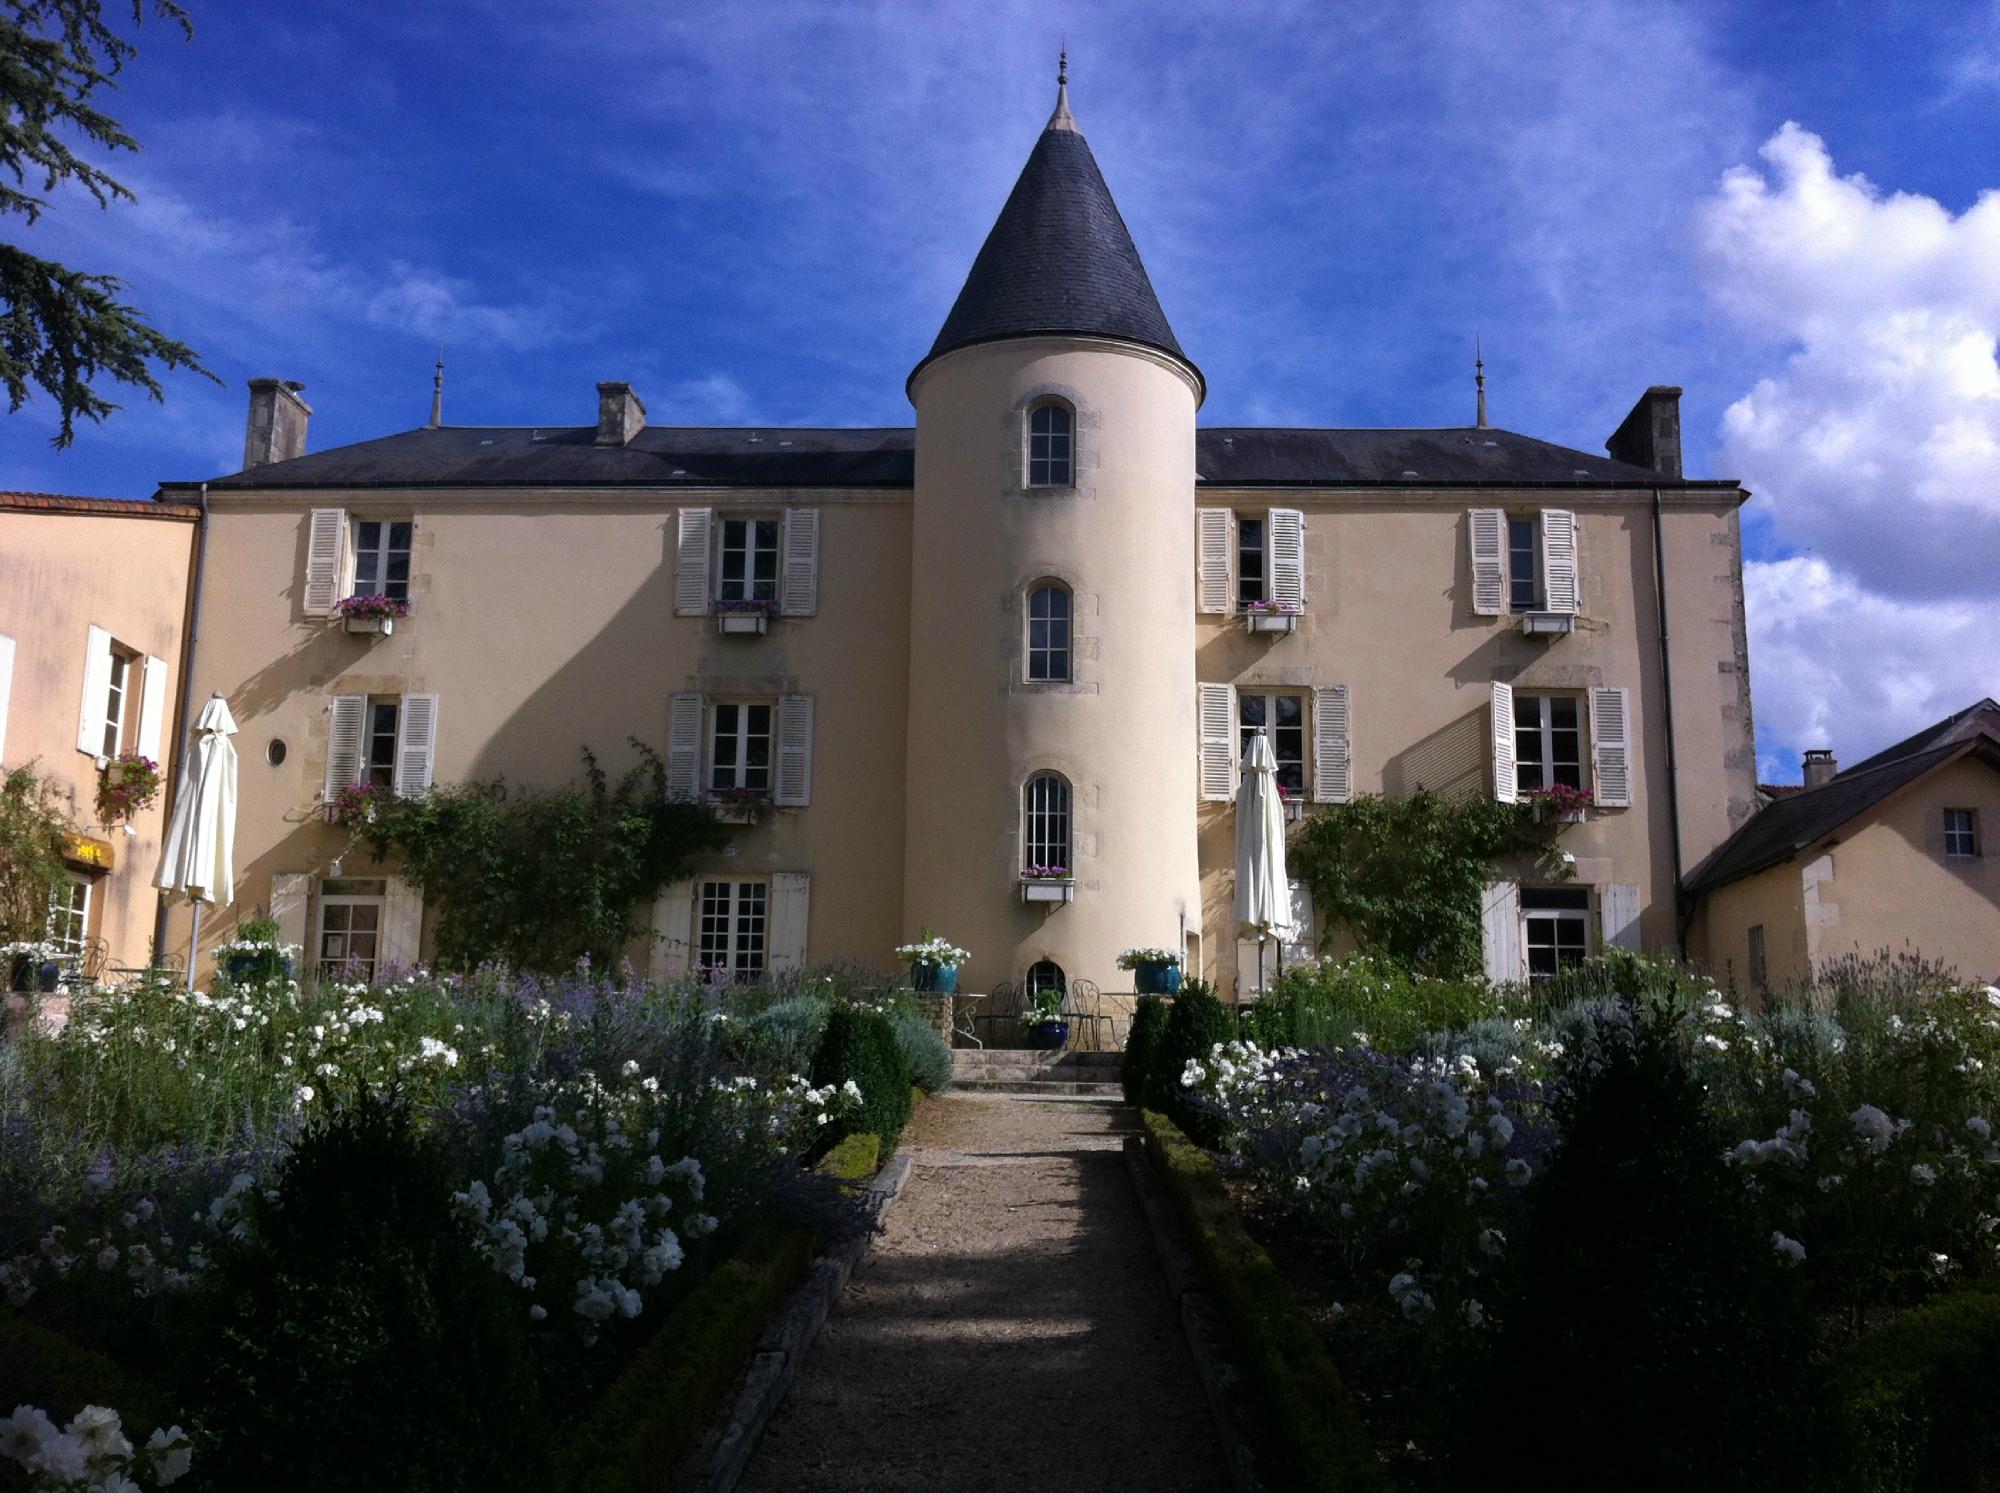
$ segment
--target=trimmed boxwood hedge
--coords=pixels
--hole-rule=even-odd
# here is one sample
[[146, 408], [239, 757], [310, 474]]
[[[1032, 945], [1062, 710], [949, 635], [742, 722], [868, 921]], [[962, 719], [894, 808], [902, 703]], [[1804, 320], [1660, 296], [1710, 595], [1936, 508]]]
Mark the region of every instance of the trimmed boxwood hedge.
[[1188, 1139], [1168, 1118], [1150, 1109], [1141, 1112], [1147, 1148], [1192, 1239], [1203, 1282], [1217, 1303], [1216, 1316], [1245, 1379], [1245, 1397], [1260, 1433], [1259, 1467], [1267, 1486], [1307, 1493], [1382, 1493], [1389, 1485], [1373, 1462], [1364, 1425], [1318, 1333], [1266, 1252], [1249, 1236], [1207, 1153]]
[[911, 1075], [891, 1018], [878, 1012], [840, 1004], [833, 1010], [814, 1058], [811, 1079], [816, 1086], [840, 1085], [852, 1079], [863, 1095], [859, 1109], [827, 1125], [822, 1143], [827, 1149], [849, 1135], [864, 1132], [879, 1135], [882, 1152], [893, 1155], [911, 1113]]
[[1140, 1102], [1166, 1115], [1197, 1141], [1211, 1145], [1219, 1139], [1220, 1125], [1216, 1117], [1196, 1110], [1188, 1101], [1180, 1081], [1189, 1061], [1208, 1061], [1215, 1046], [1235, 1037], [1234, 1021], [1206, 981], [1190, 979], [1172, 1001], [1157, 1049], [1149, 1058], [1146, 1090]]
[[1127, 1103], [1144, 1104], [1149, 1097], [1152, 1070], [1157, 1061], [1168, 1013], [1167, 1004], [1157, 996], [1148, 995], [1139, 997], [1127, 1036], [1121, 1070], [1121, 1082]]

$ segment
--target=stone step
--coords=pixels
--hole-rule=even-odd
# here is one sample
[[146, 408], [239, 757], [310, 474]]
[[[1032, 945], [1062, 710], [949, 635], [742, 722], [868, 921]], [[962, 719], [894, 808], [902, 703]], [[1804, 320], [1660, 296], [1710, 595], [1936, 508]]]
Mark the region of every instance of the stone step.
[[973, 1093], [1006, 1094], [1051, 1099], [1122, 1099], [1122, 1088], [1118, 1083], [1044, 1079], [1021, 1080], [1006, 1078], [974, 1077], [955, 1077], [952, 1090]]
[[1122, 1070], [1122, 1057], [1118, 1054], [1081, 1054], [1054, 1060], [1013, 1054], [959, 1054], [954, 1056], [954, 1072], [969, 1076], [1049, 1075], [1101, 1080], [1117, 1076]]

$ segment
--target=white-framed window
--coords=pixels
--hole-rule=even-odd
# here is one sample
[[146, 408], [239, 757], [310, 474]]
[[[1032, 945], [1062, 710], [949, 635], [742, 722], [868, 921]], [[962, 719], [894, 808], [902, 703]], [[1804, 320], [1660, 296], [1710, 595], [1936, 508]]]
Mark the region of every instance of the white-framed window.
[[378, 878], [328, 879], [321, 885], [314, 950], [314, 966], [319, 979], [373, 980], [380, 958], [388, 888], [386, 879]]
[[1026, 677], [1030, 682], [1067, 682], [1072, 676], [1072, 596], [1067, 586], [1055, 581], [1041, 581], [1033, 587], [1028, 595]]
[[109, 670], [104, 707], [104, 729], [102, 755], [113, 758], [120, 753], [129, 738], [128, 725], [131, 717], [136, 715], [132, 701], [136, 654], [113, 642], [110, 649]]
[[1032, 487], [1068, 487], [1074, 485], [1074, 414], [1067, 405], [1056, 401], [1045, 401], [1035, 405], [1028, 414], [1027, 484]]
[[323, 794], [329, 803], [346, 787], [360, 782], [405, 797], [419, 797], [432, 786], [439, 698], [436, 694], [376, 695], [342, 695], [329, 698], [330, 734]]
[[1943, 810], [1945, 855], [1952, 858], [1970, 858], [1979, 856], [1976, 809], [1947, 808]]
[[704, 880], [699, 889], [697, 954], [699, 970], [724, 973], [734, 980], [748, 982], [760, 976], [766, 967], [769, 899], [767, 883], [760, 881]]
[[1579, 965], [1589, 957], [1591, 938], [1591, 894], [1587, 888], [1545, 888], [1523, 887], [1520, 892], [1523, 938], [1529, 982], [1540, 983], [1553, 978], [1561, 969]]
[[1043, 959], [1030, 966], [1024, 983], [1027, 995], [1032, 999], [1050, 991], [1060, 997], [1067, 997], [1067, 976], [1060, 965], [1051, 960]]
[[47, 940], [57, 946], [64, 955], [81, 955], [88, 941], [93, 879], [81, 873], [70, 872], [66, 881], [52, 888], [46, 932]]
[[1280, 788], [1292, 797], [1303, 798], [1306, 787], [1307, 709], [1303, 692], [1271, 692], [1261, 693], [1238, 689], [1238, 730], [1236, 760], [1240, 764], [1253, 736], [1260, 730], [1267, 731], [1277, 762], [1276, 780]]
[[1759, 924], [1750, 926], [1747, 933], [1747, 959], [1749, 983], [1754, 990], [1762, 991], [1768, 988], [1768, 969], [1765, 925]]
[[717, 523], [718, 535], [717, 601], [729, 602], [751, 601], [778, 602], [782, 520], [772, 517], [724, 517]]
[[1561, 786], [1580, 789], [1584, 787], [1581, 701], [1573, 695], [1533, 695], [1518, 690], [1514, 691], [1515, 759], [1518, 793]]
[[1071, 859], [1071, 789], [1066, 780], [1054, 773], [1041, 773], [1030, 778], [1024, 788], [1023, 866], [1073, 869]]
[[1510, 516], [1507, 520], [1507, 563], [1509, 610], [1516, 613], [1544, 610], [1544, 593], [1539, 526], [1535, 517]]
[[357, 518], [352, 521], [350, 539], [353, 563], [350, 594], [354, 596], [379, 596], [408, 601], [413, 520]]
[[1262, 516], [1240, 515], [1236, 522], [1236, 598], [1238, 611], [1269, 600], [1267, 570], [1268, 548], [1267, 524]]
[[709, 790], [716, 795], [735, 792], [769, 793], [771, 788], [773, 705], [767, 702], [717, 701], [711, 707]]

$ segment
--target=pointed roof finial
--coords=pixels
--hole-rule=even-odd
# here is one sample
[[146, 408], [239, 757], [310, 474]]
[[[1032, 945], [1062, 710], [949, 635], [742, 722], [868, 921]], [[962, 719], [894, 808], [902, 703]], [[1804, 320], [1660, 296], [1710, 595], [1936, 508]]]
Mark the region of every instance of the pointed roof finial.
[[444, 346], [441, 341], [438, 352], [438, 359], [435, 367], [433, 397], [428, 427], [435, 429], [441, 425], [442, 407], [442, 388], [444, 380]]
[[1475, 378], [1477, 394], [1477, 428], [1484, 429], [1489, 428], [1486, 399], [1482, 349], [1479, 334], [1475, 333]]
[[1076, 123], [1069, 109], [1067, 95], [1067, 52], [1066, 40], [1059, 54], [1058, 97], [1054, 112], [1045, 127], [1045, 131], [1059, 131], [1078, 132]]

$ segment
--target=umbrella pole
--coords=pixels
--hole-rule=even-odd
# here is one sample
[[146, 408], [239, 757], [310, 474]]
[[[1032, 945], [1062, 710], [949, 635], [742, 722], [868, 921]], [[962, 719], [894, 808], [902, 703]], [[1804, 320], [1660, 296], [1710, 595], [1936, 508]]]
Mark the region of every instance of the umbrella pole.
[[203, 904], [199, 899], [193, 903], [193, 925], [187, 966], [186, 991], [193, 993], [195, 986], [195, 978], [202, 918]]
[[1265, 957], [1265, 935], [1260, 932], [1258, 943], [1258, 994], [1261, 996], [1265, 988], [1265, 973], [1264, 969]]

